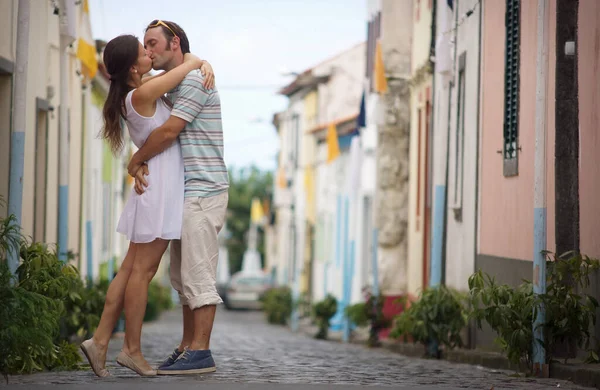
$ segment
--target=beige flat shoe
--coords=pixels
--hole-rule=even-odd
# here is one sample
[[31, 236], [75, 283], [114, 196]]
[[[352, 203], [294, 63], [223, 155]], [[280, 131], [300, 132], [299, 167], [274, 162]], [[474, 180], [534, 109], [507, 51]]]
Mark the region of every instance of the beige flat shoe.
[[100, 353], [97, 347], [93, 341], [93, 339], [88, 339], [81, 344], [80, 347], [87, 359], [91, 367], [95, 374], [99, 377], [107, 377], [111, 374], [106, 370], [105, 365], [105, 360], [103, 361]]
[[117, 357], [117, 363], [122, 366], [128, 368], [132, 370], [141, 376], [157, 376], [157, 371], [153, 369], [143, 369], [137, 365], [135, 361], [127, 354], [122, 350]]

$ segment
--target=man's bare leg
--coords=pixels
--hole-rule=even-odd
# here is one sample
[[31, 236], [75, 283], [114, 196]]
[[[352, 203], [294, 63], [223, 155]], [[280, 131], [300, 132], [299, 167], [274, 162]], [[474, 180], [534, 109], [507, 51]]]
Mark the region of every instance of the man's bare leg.
[[190, 350], [206, 350], [210, 349], [210, 339], [214, 322], [216, 311], [216, 305], [207, 305], [193, 310], [194, 328], [193, 340], [189, 347]]
[[178, 348], [178, 352], [183, 352], [185, 348], [190, 346], [194, 339], [194, 313], [188, 305], [182, 305], [183, 319], [183, 335], [181, 343]]

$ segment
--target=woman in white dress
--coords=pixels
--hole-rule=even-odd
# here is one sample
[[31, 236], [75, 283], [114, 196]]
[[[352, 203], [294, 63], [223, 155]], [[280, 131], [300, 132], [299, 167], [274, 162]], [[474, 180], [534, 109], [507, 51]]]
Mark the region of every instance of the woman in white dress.
[[[181, 234], [184, 193], [184, 167], [179, 143], [177, 140], [167, 149], [147, 162], [150, 173], [146, 191], [139, 196], [134, 190], [125, 206], [118, 224], [117, 231], [126, 235], [130, 242], [127, 254], [118, 272], [109, 287], [100, 323], [92, 338], [82, 343], [81, 347], [96, 375], [103, 377], [109, 375], [105, 365], [107, 347], [113, 330], [123, 308], [126, 316], [126, 333], [123, 348], [117, 359], [118, 363], [133, 370], [141, 375], [157, 375], [155, 371], [142, 356], [140, 342], [142, 324], [147, 302], [149, 284], [157, 270], [161, 259], [171, 239], [179, 239]], [[152, 60], [147, 56], [143, 46], [134, 35], [122, 35], [108, 42], [104, 51], [104, 62], [112, 80], [103, 111], [105, 124], [102, 135], [109, 143], [115, 153], [123, 147], [122, 119], [126, 123], [132, 140], [137, 147], [141, 147], [152, 131], [163, 124], [170, 117], [170, 109], [164, 95], [178, 85], [190, 71], [200, 68], [205, 75], [207, 88], [213, 88], [214, 79], [210, 65], [189, 53], [184, 56], [184, 63], [176, 68], [157, 77], [142, 79], [152, 68]]]

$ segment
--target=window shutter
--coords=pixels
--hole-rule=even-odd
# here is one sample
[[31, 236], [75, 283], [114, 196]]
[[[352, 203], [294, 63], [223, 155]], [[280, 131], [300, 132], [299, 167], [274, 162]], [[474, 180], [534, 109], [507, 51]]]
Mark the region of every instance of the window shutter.
[[518, 131], [519, 123], [518, 119], [519, 107], [519, 91], [520, 51], [520, 0], [506, 0], [506, 13], [505, 17], [506, 33], [505, 64], [505, 79], [504, 86], [505, 96], [504, 119], [504, 143], [503, 147], [504, 169], [504, 176], [510, 176], [518, 175], [518, 167], [517, 163], [518, 157]]

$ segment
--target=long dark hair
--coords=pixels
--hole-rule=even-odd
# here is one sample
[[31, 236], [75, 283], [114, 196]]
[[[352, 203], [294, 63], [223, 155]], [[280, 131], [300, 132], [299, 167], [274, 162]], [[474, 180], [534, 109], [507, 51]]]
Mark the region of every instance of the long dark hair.
[[125, 98], [130, 90], [134, 89], [128, 84], [130, 68], [137, 62], [138, 57], [139, 43], [138, 38], [132, 35], [121, 35], [108, 42], [104, 50], [103, 60], [111, 80], [108, 94], [103, 109], [104, 126], [102, 130], [102, 138], [107, 140], [113, 152], [117, 153], [123, 148], [123, 131], [120, 121], [121, 117], [126, 118]]

